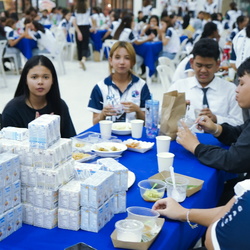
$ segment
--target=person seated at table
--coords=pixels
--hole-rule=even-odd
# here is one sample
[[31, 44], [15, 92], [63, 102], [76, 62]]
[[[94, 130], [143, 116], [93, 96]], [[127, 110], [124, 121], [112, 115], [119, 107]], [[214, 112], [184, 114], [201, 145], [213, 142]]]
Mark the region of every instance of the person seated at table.
[[30, 13], [30, 16], [32, 20], [33, 22], [33, 20], [38, 21], [40, 20], [40, 15], [39, 17], [38, 12], [34, 7], [30, 7], [29, 9]]
[[[250, 170], [249, 166], [250, 158], [250, 142], [249, 138], [250, 134], [250, 119], [247, 120], [239, 126], [233, 126], [227, 123], [220, 124], [216, 123], [207, 115], [202, 115], [202, 120], [200, 116], [196, 121], [198, 129], [201, 129], [205, 132], [213, 135], [221, 142], [230, 146], [228, 150], [217, 146], [207, 145], [200, 143], [195, 135], [191, 133], [189, 129], [184, 124], [184, 129], [180, 129], [177, 133], [177, 142], [196, 156], [201, 163], [214, 168], [234, 173], [248, 173], [242, 177], [245, 178], [250, 178]], [[238, 68], [237, 72], [239, 79], [239, 84], [236, 90], [236, 100], [241, 108], [250, 108], [250, 58], [247, 58]], [[226, 105], [222, 102], [220, 108]], [[224, 95], [228, 95], [226, 93], [224, 87]]]
[[115, 33], [117, 29], [120, 24], [120, 20], [121, 22], [120, 18], [119, 20], [120, 14], [118, 11], [114, 11], [112, 16], [111, 17], [111, 24], [108, 30], [104, 35], [102, 38], [102, 42], [103, 41], [107, 39], [111, 39], [113, 38]]
[[42, 15], [39, 21], [39, 23], [41, 23], [43, 25], [51, 25], [51, 22], [49, 17], [49, 13], [47, 9], [45, 9], [42, 11]]
[[149, 19], [148, 23], [142, 30], [140, 34], [140, 36], [145, 36], [145, 35], [147, 36], [151, 34], [151, 33], [155, 35], [156, 38], [158, 36], [159, 24], [159, 20], [158, 16], [154, 15], [152, 15]]
[[207, 227], [208, 229], [206, 233], [205, 243], [206, 249], [250, 249], [249, 233], [250, 215], [249, 217], [250, 209], [250, 180], [246, 180], [242, 182], [239, 182], [234, 188], [235, 192], [235, 196], [223, 206], [205, 209], [193, 209], [185, 208], [173, 199], [171, 198], [167, 198], [159, 200], [153, 205], [152, 209], [158, 211], [161, 215], [170, 219], [188, 223], [193, 230], [198, 226], [197, 224]]
[[53, 114], [60, 115], [61, 119], [61, 136], [64, 138], [69, 138], [76, 135], [76, 133], [70, 116], [67, 104], [60, 97], [59, 85], [57, 75], [53, 64], [46, 56], [34, 56], [27, 61], [23, 69], [14, 97], [5, 107], [2, 113], [2, 127], [6, 127], [10, 126], [24, 128], [28, 128], [28, 124], [33, 120], [43, 114]]
[[238, 17], [237, 16], [236, 22], [236, 26], [232, 31], [227, 39], [228, 43], [229, 41], [231, 45], [234, 38], [240, 31], [246, 27], [249, 21], [249, 17], [242, 15]]
[[69, 10], [65, 8], [62, 11], [63, 16], [61, 21], [60, 22], [58, 26], [58, 28], [63, 30], [68, 42], [74, 42], [76, 41], [72, 41], [72, 39], [69, 34], [69, 31], [72, 26], [72, 23], [70, 22], [71, 16], [71, 14]]
[[150, 99], [150, 93], [146, 82], [134, 75], [132, 70], [136, 60], [135, 52], [133, 47], [130, 42], [118, 41], [111, 47], [109, 58], [109, 64], [110, 76], [101, 81], [93, 88], [88, 105], [88, 109], [93, 112], [93, 124], [97, 124], [100, 120], [111, 119], [115, 121], [128, 121], [134, 119], [145, 119], [145, 101]]
[[164, 56], [169, 58], [170, 59], [174, 59], [175, 56], [178, 51], [179, 51], [180, 47], [180, 40], [179, 36], [173, 26], [174, 26], [174, 23], [172, 23], [171, 17], [167, 16], [169, 17], [164, 17], [161, 21], [161, 27], [162, 27], [159, 31], [159, 39], [162, 41], [163, 45], [163, 49], [161, 53], [160, 52], [160, 56]]
[[210, 38], [218, 42], [220, 41], [220, 36], [219, 31], [217, 26], [214, 22], [210, 21], [206, 23], [203, 28], [200, 39], [205, 38]]
[[49, 29], [45, 28], [44, 27], [43, 25], [36, 21], [33, 21], [29, 23], [24, 22], [26, 23], [26, 28], [27, 28], [34, 32], [29, 33], [26, 37], [32, 39], [33, 39], [38, 42], [37, 43], [38, 48], [33, 49], [32, 51], [33, 55], [37, 55], [40, 53], [49, 53], [56, 54], [58, 50], [57, 46], [58, 46], [54, 35], [53, 34]]
[[[155, 35], [151, 33], [151, 34], [148, 35], [146, 39], [140, 40], [138, 39], [140, 38], [135, 37], [133, 32], [134, 24], [133, 18], [131, 14], [124, 16], [124, 17], [121, 22], [114, 35], [113, 39], [121, 41], [124, 41], [136, 44], [137, 45], [139, 45], [149, 41], [153, 41], [153, 40], [155, 37]], [[138, 68], [140, 68], [143, 64], [143, 57], [140, 56], [136, 54], [136, 63]]]
[[4, 28], [8, 42], [8, 46], [6, 47], [6, 51], [5, 53], [15, 54], [17, 58], [17, 61], [19, 70], [21, 70], [22, 66], [21, 57], [21, 51], [17, 48], [15, 47], [18, 42], [23, 38], [25, 37], [25, 34], [23, 33], [19, 35], [15, 30], [16, 24], [16, 20], [12, 19], [13, 18], [8, 18], [5, 23], [5, 27]]
[[220, 62], [219, 58], [220, 52], [218, 43], [212, 39], [208, 38], [202, 38], [194, 46], [192, 53], [193, 57], [189, 60], [195, 75], [187, 78], [178, 80], [170, 86], [168, 91], [176, 90], [179, 92], [184, 92], [188, 103], [190, 104], [190, 111], [186, 114], [195, 120], [195, 109], [200, 110], [198, 115], [206, 115], [212, 119], [216, 123], [220, 124], [226, 122], [232, 125], [239, 125], [243, 123], [242, 112], [235, 99], [235, 92], [236, 86], [232, 83], [215, 76], [215, 74], [219, 68]]

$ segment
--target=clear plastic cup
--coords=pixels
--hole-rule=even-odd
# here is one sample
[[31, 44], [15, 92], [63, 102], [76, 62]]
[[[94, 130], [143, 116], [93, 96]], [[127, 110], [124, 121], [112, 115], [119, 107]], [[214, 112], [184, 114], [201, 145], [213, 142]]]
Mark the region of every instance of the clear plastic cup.
[[173, 186], [172, 178], [170, 177], [169, 176], [166, 180], [167, 188], [167, 195], [168, 197], [172, 197], [174, 199], [178, 202], [181, 202], [185, 200], [186, 198], [186, 192], [189, 181], [187, 178], [179, 176], [175, 176], [176, 187], [176, 191], [173, 192], [174, 189]]

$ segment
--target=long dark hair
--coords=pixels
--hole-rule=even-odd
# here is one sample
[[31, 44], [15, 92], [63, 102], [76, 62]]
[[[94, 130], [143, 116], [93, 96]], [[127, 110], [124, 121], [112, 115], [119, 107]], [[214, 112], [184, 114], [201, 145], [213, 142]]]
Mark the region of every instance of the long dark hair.
[[55, 68], [52, 62], [46, 57], [42, 55], [37, 55], [28, 60], [24, 66], [17, 88], [15, 92], [14, 97], [22, 96], [26, 99], [28, 99], [30, 95], [30, 92], [27, 83], [27, 76], [30, 70], [31, 69], [36, 66], [39, 65], [43, 66], [50, 70], [50, 71], [52, 75], [52, 79], [53, 83], [50, 90], [49, 91], [46, 96], [47, 103], [53, 108], [53, 112], [58, 115], [62, 115], [61, 104], [61, 98], [59, 88], [58, 80]]
[[37, 31], [42, 31], [40, 32], [45, 33], [45, 29], [43, 25], [40, 23], [36, 21], [32, 21], [32, 22], [34, 26]]
[[209, 23], [206, 23], [203, 29], [203, 31], [201, 35], [201, 38], [206, 38], [210, 37], [213, 33], [217, 31], [218, 29], [216, 24], [212, 22], [207, 22]]
[[248, 25], [246, 27], [246, 35], [249, 39], [250, 37], [250, 21], [249, 19]]
[[77, 0], [76, 3], [76, 8], [75, 8], [77, 13], [86, 13], [88, 6], [87, 1], [85, 0]]
[[131, 26], [133, 19], [131, 15], [126, 15], [122, 20], [115, 33], [113, 39], [118, 40], [119, 40], [120, 35], [125, 28], [131, 28]]

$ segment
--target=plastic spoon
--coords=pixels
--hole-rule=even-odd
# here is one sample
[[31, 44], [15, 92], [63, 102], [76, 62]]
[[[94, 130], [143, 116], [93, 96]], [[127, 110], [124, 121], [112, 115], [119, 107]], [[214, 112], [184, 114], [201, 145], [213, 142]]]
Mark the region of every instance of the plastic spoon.
[[172, 179], [173, 187], [172, 194], [172, 198], [176, 200], [178, 202], [180, 199], [181, 198], [179, 193], [176, 188], [176, 184], [175, 180], [174, 169], [171, 165], [169, 168], [171, 177]]

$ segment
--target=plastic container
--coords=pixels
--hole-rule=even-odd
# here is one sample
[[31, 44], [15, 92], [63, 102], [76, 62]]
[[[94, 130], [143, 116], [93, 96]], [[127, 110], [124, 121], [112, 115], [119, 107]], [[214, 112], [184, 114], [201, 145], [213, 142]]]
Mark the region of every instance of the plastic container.
[[146, 133], [147, 137], [152, 139], [156, 137], [158, 134], [159, 113], [159, 101], [155, 100], [147, 100], [145, 104], [145, 110], [146, 108], [145, 115], [145, 121]]
[[160, 215], [159, 212], [156, 211], [148, 208], [135, 206], [133, 207], [128, 207], [127, 209], [128, 215], [128, 219], [132, 219], [140, 221], [144, 223], [144, 227], [143, 232], [151, 231], [151, 230], [155, 228], [157, 219]]
[[144, 225], [141, 221], [130, 219], [124, 219], [126, 220], [121, 220], [116, 222], [115, 225], [117, 232], [117, 240], [122, 241], [137, 242], [141, 242], [143, 227], [144, 229]]
[[147, 180], [143, 180], [138, 183], [138, 185], [140, 189], [140, 193], [142, 197], [145, 201], [154, 202], [160, 199], [164, 196], [166, 188], [166, 184], [164, 181], [153, 179], [149, 179]]
[[167, 189], [167, 193], [168, 197], [172, 197], [174, 199], [178, 202], [181, 202], [185, 200], [186, 198], [186, 192], [189, 181], [188, 179], [183, 177], [177, 176], [175, 176], [176, 187], [176, 191], [178, 192], [173, 192], [173, 184], [171, 176], [166, 179]]

